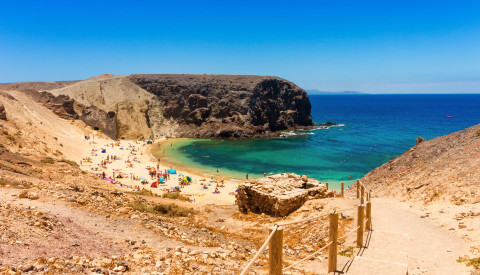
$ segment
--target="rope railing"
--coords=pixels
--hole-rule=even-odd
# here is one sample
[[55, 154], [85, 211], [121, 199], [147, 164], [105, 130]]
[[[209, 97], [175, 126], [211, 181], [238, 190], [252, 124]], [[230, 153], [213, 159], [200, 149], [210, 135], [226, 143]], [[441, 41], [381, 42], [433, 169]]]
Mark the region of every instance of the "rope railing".
[[275, 225], [272, 230], [272, 231], [265, 241], [261, 247], [252, 259], [240, 274], [241, 275], [242, 275], [246, 274], [254, 262], [259, 256], [261, 252], [265, 249], [270, 240], [278, 228], [278, 227], [279, 226]]
[[313, 220], [324, 217], [329, 215], [330, 214], [327, 214], [319, 216], [306, 219], [298, 220], [299, 221], [295, 221], [283, 223], [276, 224], [280, 226], [285, 226], [301, 223]]
[[332, 244], [333, 244], [333, 241], [330, 241], [330, 242], [315, 252], [300, 260], [283, 269], [283, 271], [285, 271], [299, 264], [304, 261], [309, 259], [317, 254], [323, 250], [328, 247]]
[[[265, 249], [268, 243], [270, 244], [269, 253], [269, 274], [283, 274], [283, 272], [313, 257], [325, 249], [329, 248], [328, 265], [328, 272], [332, 272], [336, 271], [337, 263], [337, 249], [338, 241], [346, 238], [357, 231], [357, 239], [356, 241], [357, 247], [363, 247], [363, 237], [365, 229], [372, 230], [371, 224], [372, 220], [371, 215], [371, 192], [367, 190], [364, 184], [357, 180], [356, 184], [357, 190], [357, 198], [360, 199], [360, 204], [356, 206], [358, 210], [357, 215], [357, 226], [351, 229], [338, 238], [338, 213], [348, 211], [356, 207], [345, 209], [334, 209], [332, 213], [301, 219], [301, 220], [275, 224], [271, 230], [270, 234], [257, 252], [240, 274], [245, 275], [250, 269], [254, 263]], [[283, 227], [316, 220], [324, 217], [330, 215], [329, 241], [326, 245], [313, 253], [283, 268]], [[343, 196], [343, 181], [342, 183], [342, 198]]]
[[360, 226], [358, 226], [354, 228], [350, 231], [337, 239], [340, 240], [347, 237], [347, 236], [351, 235], [351, 234], [356, 232]]

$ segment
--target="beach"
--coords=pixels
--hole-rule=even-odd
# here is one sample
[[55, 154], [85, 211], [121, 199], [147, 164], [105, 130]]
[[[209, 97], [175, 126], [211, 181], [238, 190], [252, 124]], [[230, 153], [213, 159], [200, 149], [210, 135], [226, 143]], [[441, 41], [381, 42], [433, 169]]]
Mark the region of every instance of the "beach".
[[[164, 193], [173, 192], [174, 188], [178, 186], [181, 194], [188, 197], [192, 203], [202, 205], [208, 204], [223, 205], [230, 205], [235, 204], [235, 192], [240, 181], [235, 181], [229, 178], [224, 178], [215, 175], [211, 176], [200, 175], [189, 169], [187, 169], [157, 160], [150, 152], [152, 146], [158, 146], [158, 143], [162, 143], [169, 140], [163, 137], [154, 144], [144, 141], [125, 140], [119, 141], [115, 141], [103, 138], [93, 137], [89, 139], [85, 138], [83, 144], [88, 148], [88, 152], [79, 162], [82, 170], [97, 174], [102, 179], [105, 172], [105, 184], [114, 184], [123, 188], [127, 191], [137, 192], [141, 190], [148, 190], [160, 196]], [[177, 172], [171, 175], [163, 182], [157, 183], [157, 187], [152, 187], [152, 183], [157, 181], [157, 177], [152, 177], [148, 174], [152, 167], [157, 171], [167, 171], [172, 168]], [[192, 181], [184, 185], [179, 184], [185, 177], [189, 177]]]

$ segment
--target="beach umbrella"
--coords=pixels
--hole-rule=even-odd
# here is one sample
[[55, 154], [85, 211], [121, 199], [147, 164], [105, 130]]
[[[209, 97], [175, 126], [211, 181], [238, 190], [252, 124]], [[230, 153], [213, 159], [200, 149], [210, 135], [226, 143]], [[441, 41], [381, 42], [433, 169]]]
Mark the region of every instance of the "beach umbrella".
[[106, 149], [102, 149], [101, 153], [106, 153]]
[[142, 175], [139, 179], [142, 181], [146, 181], [148, 180], [144, 177]]
[[192, 178], [188, 176], [186, 177], [187, 181], [192, 182]]
[[171, 174], [176, 174], [176, 170], [171, 168], [169, 170], [168, 168], [168, 173]]
[[159, 182], [160, 180], [160, 183], [162, 183], [166, 180], [164, 178], [160, 178]]

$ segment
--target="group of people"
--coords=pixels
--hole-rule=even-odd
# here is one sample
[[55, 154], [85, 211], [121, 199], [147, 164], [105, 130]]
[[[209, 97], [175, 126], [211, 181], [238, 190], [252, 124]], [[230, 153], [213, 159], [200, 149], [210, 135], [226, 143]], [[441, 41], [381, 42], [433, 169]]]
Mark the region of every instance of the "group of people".
[[[151, 159], [152, 162], [157, 162], [156, 166], [148, 166], [141, 162], [141, 158], [138, 156], [140, 149], [137, 145], [142, 143], [124, 145], [122, 146], [120, 140], [112, 143], [108, 143], [99, 148], [98, 147], [91, 149], [90, 155], [82, 159], [81, 164], [87, 164], [94, 167], [90, 169], [97, 171], [97, 175], [103, 179], [119, 186], [129, 188], [138, 191], [146, 188], [141, 186], [148, 183], [147, 178], [141, 175], [136, 175], [132, 173], [127, 174], [125, 168], [133, 168], [134, 164], [145, 165], [147, 171], [150, 177], [149, 179], [153, 181], [152, 187], [160, 188], [160, 184], [169, 180], [172, 174], [166, 169], [161, 170], [157, 159]], [[221, 194], [221, 188], [225, 187], [224, 180], [217, 180], [212, 178], [208, 184], [206, 179], [199, 180], [201, 190], [207, 190], [213, 186], [215, 186], [214, 190], [210, 191], [214, 194]], [[192, 178], [179, 174], [178, 181], [178, 185], [169, 188], [167, 184], [161, 185], [167, 188], [160, 189], [165, 192], [179, 191], [185, 187], [193, 183]], [[119, 154], [117, 150], [108, 153], [109, 147], [121, 149]], [[205, 196], [204, 192], [197, 194], [189, 194], [192, 196]], [[131, 183], [125, 182], [130, 177]], [[139, 184], [135, 184], [134, 181], [140, 181]], [[99, 156], [103, 156], [98, 163]], [[85, 138], [87, 141], [91, 138]], [[122, 161], [121, 164], [116, 161]], [[109, 171], [113, 174], [106, 173]], [[111, 174], [110, 178], [107, 174]]]

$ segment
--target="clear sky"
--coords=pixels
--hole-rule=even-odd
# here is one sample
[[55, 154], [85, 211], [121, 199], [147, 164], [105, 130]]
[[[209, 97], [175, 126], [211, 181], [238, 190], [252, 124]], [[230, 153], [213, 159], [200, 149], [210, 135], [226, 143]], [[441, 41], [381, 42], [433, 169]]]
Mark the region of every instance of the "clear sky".
[[336, 91], [351, 90], [372, 93], [480, 93], [480, 1], [417, 1], [346, 1], [340, 0], [318, 1], [199, 1], [47, 1], [0, 0], [0, 82], [69, 80], [84, 79], [98, 74], [165, 73], [254, 74], [278, 76], [292, 81], [304, 89], [316, 89], [324, 91]]

